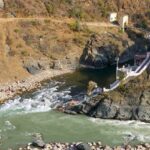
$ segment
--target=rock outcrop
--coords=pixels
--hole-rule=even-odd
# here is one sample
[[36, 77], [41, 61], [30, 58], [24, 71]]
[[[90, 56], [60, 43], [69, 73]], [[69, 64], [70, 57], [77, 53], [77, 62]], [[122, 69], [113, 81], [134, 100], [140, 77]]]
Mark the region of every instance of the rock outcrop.
[[44, 148], [46, 144], [45, 143], [43, 140], [42, 135], [39, 133], [35, 133], [37, 134], [33, 135], [33, 139], [32, 146], [35, 147], [40, 148]]
[[92, 117], [107, 119], [131, 120], [138, 120], [146, 122], [150, 122], [150, 82], [149, 73], [145, 73], [137, 78], [130, 81], [126, 84], [121, 86], [117, 89], [108, 93], [106, 93], [97, 96], [76, 106], [70, 107], [69, 110], [72, 111], [77, 112], [75, 113], [85, 114]]
[[145, 41], [147, 40], [143, 38], [143, 34], [141, 33], [137, 33], [136, 31], [128, 29], [126, 33], [125, 34], [117, 33], [119, 34], [105, 33], [100, 35], [96, 34], [93, 34], [90, 38], [85, 47], [82, 55], [80, 60], [81, 66], [93, 68], [102, 68], [112, 65], [116, 62], [116, 57], [120, 56], [120, 63], [124, 63], [134, 58], [135, 53], [142, 51], [146, 51], [146, 47], [149, 48], [150, 46], [149, 42]]

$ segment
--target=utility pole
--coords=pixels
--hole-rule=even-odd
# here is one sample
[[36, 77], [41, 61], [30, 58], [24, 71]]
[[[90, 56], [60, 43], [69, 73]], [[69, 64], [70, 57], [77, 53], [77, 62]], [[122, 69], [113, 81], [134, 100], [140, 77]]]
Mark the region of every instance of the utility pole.
[[116, 59], [116, 80], [120, 79], [119, 78], [118, 73], [119, 66], [118, 68], [119, 64], [119, 55]]

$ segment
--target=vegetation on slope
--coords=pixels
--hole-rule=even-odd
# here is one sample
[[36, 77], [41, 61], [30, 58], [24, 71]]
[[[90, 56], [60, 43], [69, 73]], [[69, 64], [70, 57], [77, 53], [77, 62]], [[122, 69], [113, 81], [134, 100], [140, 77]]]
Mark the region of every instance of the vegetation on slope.
[[150, 1], [148, 0], [142, 0], [144, 1], [138, 0], [87, 0], [38, 0], [34, 1], [26, 0], [22, 1], [18, 0], [4, 0], [5, 4], [4, 12], [9, 12], [13, 14], [17, 17], [21, 17], [26, 16], [24, 17], [37, 16], [44, 16], [67, 17], [71, 17], [86, 20], [100, 20], [101, 18], [106, 19], [107, 15], [108, 16], [109, 12], [115, 11], [121, 13], [126, 13], [131, 15], [132, 13], [132, 19], [135, 20], [139, 18], [139, 19], [145, 17], [150, 17], [149, 15], [150, 5]]

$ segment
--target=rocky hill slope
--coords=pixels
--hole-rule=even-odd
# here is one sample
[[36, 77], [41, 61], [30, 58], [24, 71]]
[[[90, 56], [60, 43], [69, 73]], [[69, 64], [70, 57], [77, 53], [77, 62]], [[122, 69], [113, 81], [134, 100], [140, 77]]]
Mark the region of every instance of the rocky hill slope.
[[98, 68], [103, 68], [113, 64], [116, 62], [116, 57], [120, 57], [120, 63], [124, 63], [130, 60], [134, 59], [134, 55], [139, 52], [146, 52], [148, 48], [149, 50], [150, 48], [150, 41], [144, 38], [144, 36], [142, 33], [138, 33], [132, 30], [127, 30], [126, 33], [123, 33], [119, 32], [116, 34], [115, 34], [108, 32], [101, 34], [93, 34], [88, 41], [83, 51], [83, 53], [80, 59], [80, 64], [85, 67]]
[[[100, 20], [101, 17], [105, 18], [111, 10], [112, 11], [116, 11], [120, 13], [126, 13], [132, 15], [132, 19], [135, 19], [143, 16], [149, 16], [149, 12], [150, 4], [149, 0], [142, 0], [144, 1], [136, 0], [85, 0], [34, 0], [32, 1], [28, 0], [20, 1], [20, 0], [1, 0], [2, 6], [1, 4], [2, 9], [4, 7], [4, 8], [1, 13], [5, 16], [9, 13], [17, 17], [42, 16], [48, 16], [65, 17], [63, 16], [70, 17], [76, 17], [81, 19], [90, 20], [97, 19], [95, 20]], [[3, 4], [2, 1], [4, 2], [4, 6]]]

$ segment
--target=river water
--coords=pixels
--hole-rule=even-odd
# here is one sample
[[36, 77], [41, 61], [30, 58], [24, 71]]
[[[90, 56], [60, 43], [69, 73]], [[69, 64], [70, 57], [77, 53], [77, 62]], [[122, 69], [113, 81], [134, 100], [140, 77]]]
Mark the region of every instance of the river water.
[[115, 67], [111, 67], [103, 70], [84, 70], [78, 71], [74, 73], [55, 78], [53, 80], [45, 82], [40, 90], [17, 97], [10, 101], [0, 107], [0, 150], [6, 150], [11, 147], [12, 148], [17, 149], [20, 145], [24, 145], [31, 141], [33, 133], [41, 133], [43, 136], [46, 142], [50, 141], [55, 142], [75, 142], [82, 141], [86, 142], [93, 141], [101, 141], [105, 144], [113, 145], [111, 146], [122, 144], [128, 141], [132, 143], [150, 142], [150, 124], [134, 121], [126, 121], [106, 120], [96, 119], [78, 115], [76, 116], [72, 116], [57, 112], [53, 110], [59, 103], [66, 101], [73, 98], [74, 99], [83, 100], [86, 89], [87, 84], [89, 80], [93, 80], [99, 83], [100, 86], [107, 86], [115, 80]]

